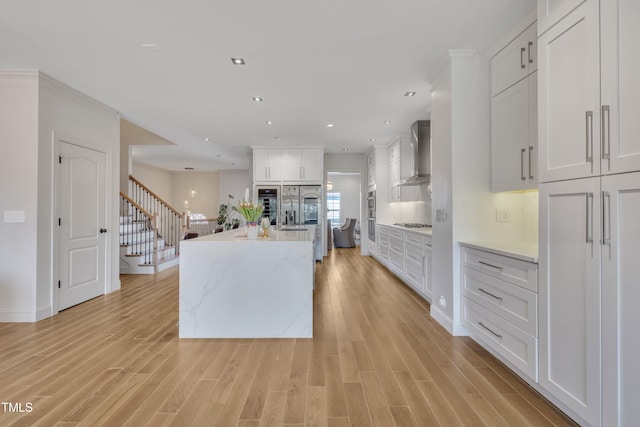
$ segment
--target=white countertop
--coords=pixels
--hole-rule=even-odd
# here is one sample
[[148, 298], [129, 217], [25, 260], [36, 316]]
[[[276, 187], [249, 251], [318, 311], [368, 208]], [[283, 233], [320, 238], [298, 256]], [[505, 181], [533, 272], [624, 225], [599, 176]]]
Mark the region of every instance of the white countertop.
[[527, 242], [503, 242], [481, 241], [476, 241], [470, 242], [460, 241], [459, 244], [466, 247], [488, 251], [496, 254], [518, 259], [538, 264], [538, 244]]
[[397, 225], [389, 224], [380, 224], [382, 223], [376, 225], [379, 225], [392, 228], [400, 229], [406, 231], [412, 232], [425, 235], [428, 236], [432, 236], [432, 227], [423, 227], [419, 228], [405, 227]]
[[212, 234], [196, 238], [182, 241], [181, 244], [188, 242], [206, 242], [210, 241], [217, 242], [274, 242], [313, 241], [315, 234], [315, 226], [311, 226], [302, 231], [271, 231], [268, 238], [258, 237], [258, 240], [248, 240], [244, 232], [244, 228], [240, 226], [240, 228], [219, 233]]

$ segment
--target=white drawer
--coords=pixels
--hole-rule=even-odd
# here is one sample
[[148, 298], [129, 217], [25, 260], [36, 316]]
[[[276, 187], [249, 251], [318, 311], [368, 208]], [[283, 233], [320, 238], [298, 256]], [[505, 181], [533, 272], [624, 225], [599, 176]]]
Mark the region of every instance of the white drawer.
[[388, 256], [390, 267], [393, 270], [401, 277], [404, 275], [404, 254], [400, 252], [395, 251], [390, 247], [389, 251]]
[[406, 259], [405, 266], [405, 280], [417, 291], [424, 294], [424, 264], [420, 264], [407, 260]]
[[416, 246], [412, 244], [406, 244], [405, 249], [405, 253], [407, 260], [420, 264], [424, 263], [423, 256], [424, 258], [424, 251], [422, 246]]
[[386, 230], [384, 231], [379, 231], [377, 232], [379, 243], [382, 245], [388, 245], [389, 237], [389, 235], [387, 231]]
[[425, 250], [431, 251], [432, 247], [432, 238], [430, 237], [426, 237], [424, 242]]
[[470, 268], [463, 268], [462, 281], [463, 295], [504, 319], [534, 336], [538, 337], [537, 324], [537, 294], [533, 292]]
[[537, 366], [537, 349], [538, 339], [532, 336], [463, 296], [462, 301], [462, 321], [479, 341], [506, 359], [524, 375], [537, 382], [538, 377]]
[[532, 263], [479, 250], [463, 247], [462, 250], [462, 259], [463, 265], [477, 270], [538, 293], [537, 278], [537, 265]]
[[392, 236], [396, 237], [400, 239], [404, 239], [404, 231], [400, 229], [394, 228], [390, 228], [389, 231], [390, 238]]
[[420, 246], [424, 246], [424, 236], [415, 233], [409, 232], [405, 232], [405, 242]]
[[403, 239], [391, 234], [389, 237], [389, 248], [403, 255], [404, 255], [404, 243]]

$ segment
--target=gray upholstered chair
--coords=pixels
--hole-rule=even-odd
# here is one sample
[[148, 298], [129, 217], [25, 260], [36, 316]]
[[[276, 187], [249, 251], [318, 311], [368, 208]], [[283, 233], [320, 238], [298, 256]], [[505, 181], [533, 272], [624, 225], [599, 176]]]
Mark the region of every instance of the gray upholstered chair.
[[334, 228], [333, 233], [334, 247], [339, 248], [352, 248], [356, 246], [355, 243], [354, 231], [357, 221], [355, 218], [347, 218], [343, 226], [339, 228]]

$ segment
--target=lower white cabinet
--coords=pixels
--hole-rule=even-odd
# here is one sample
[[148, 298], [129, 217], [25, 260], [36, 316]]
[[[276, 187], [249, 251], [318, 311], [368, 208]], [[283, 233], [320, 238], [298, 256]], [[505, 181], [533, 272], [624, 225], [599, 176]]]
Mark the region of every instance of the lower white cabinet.
[[431, 236], [424, 233], [405, 230], [395, 227], [376, 224], [377, 248], [370, 252], [374, 257], [419, 294], [430, 302], [431, 299], [431, 286], [430, 282], [431, 260]]
[[638, 263], [640, 256], [640, 172], [544, 184], [540, 186], [540, 267], [541, 271], [540, 282], [540, 385], [584, 420], [583, 424], [595, 426], [636, 426], [640, 417], [640, 368], [640, 340], [638, 336], [640, 293]]
[[463, 246], [461, 250], [462, 264], [461, 279], [462, 299], [461, 304], [462, 322], [470, 331], [476, 340], [511, 363], [520, 374], [535, 382], [538, 377], [538, 321], [537, 264], [485, 251]]

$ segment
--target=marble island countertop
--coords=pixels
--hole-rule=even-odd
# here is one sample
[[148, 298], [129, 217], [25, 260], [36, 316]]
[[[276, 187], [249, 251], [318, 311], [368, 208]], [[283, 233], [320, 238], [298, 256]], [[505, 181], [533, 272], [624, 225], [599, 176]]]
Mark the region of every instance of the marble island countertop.
[[[313, 241], [315, 233], [315, 225], [308, 227], [302, 227], [297, 230], [271, 230], [267, 238], [260, 237], [256, 240], [248, 240], [243, 227], [236, 229], [204, 236], [193, 239], [186, 240], [180, 243], [191, 242], [208, 242], [212, 241], [219, 242], [280, 242], [307, 241]], [[263, 231], [260, 228], [259, 234]]]

